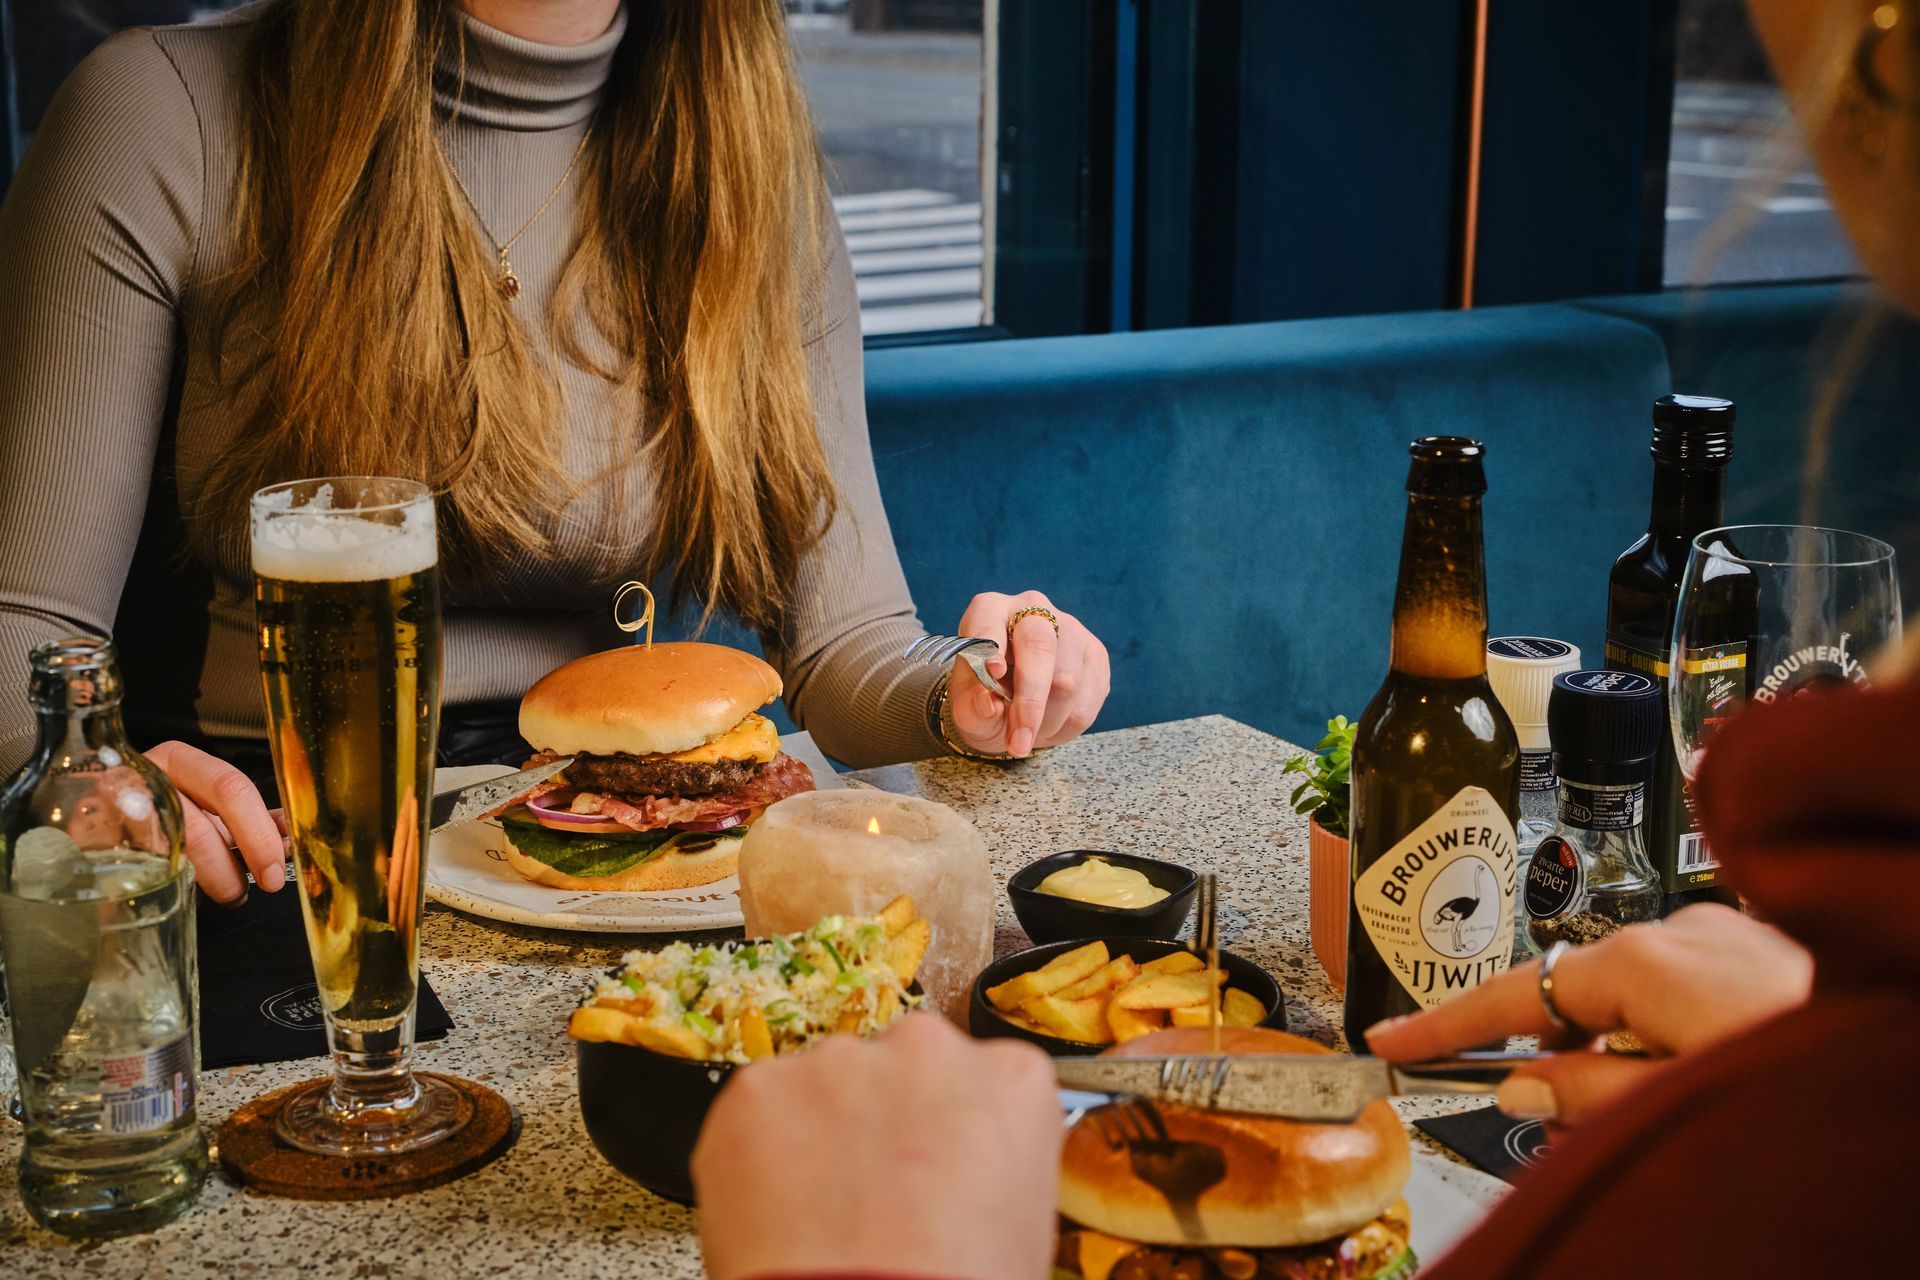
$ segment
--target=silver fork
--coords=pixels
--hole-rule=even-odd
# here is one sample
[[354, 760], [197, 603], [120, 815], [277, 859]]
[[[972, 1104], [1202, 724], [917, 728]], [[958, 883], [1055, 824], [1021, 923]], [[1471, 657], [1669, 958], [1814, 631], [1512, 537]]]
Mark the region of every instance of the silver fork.
[[1091, 1112], [1086, 1118], [1110, 1149], [1126, 1151], [1133, 1174], [1164, 1196], [1186, 1240], [1197, 1241], [1204, 1239], [1197, 1210], [1198, 1197], [1225, 1178], [1225, 1154], [1213, 1144], [1172, 1139], [1158, 1110], [1147, 1100], [1125, 1095], [1110, 1106]]
[[966, 662], [980, 682], [995, 695], [1007, 701], [1012, 701], [1012, 694], [987, 671], [987, 661], [1000, 653], [998, 643], [987, 638], [927, 634], [911, 642], [903, 652], [903, 657], [934, 666], [945, 666], [957, 658]]

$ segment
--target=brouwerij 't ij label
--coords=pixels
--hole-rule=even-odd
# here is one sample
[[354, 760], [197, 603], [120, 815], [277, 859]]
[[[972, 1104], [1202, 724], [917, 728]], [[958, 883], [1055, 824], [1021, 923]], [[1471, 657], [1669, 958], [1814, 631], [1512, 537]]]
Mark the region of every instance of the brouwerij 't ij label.
[[1488, 791], [1478, 786], [1464, 788], [1360, 874], [1354, 886], [1354, 905], [1368, 937], [1408, 993], [1424, 1007], [1431, 1007], [1506, 970], [1510, 960], [1517, 875], [1516, 839], [1512, 823]]

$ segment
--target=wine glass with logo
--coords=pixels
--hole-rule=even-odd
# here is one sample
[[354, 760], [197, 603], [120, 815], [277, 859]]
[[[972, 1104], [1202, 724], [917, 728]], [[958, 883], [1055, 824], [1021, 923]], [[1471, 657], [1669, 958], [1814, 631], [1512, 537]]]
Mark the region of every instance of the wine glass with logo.
[[1682, 582], [1669, 657], [1669, 712], [1674, 742], [1685, 778], [1691, 783], [1717, 729], [1749, 701], [1764, 704], [1838, 687], [1867, 685], [1872, 658], [1901, 639], [1902, 617], [1894, 548], [1875, 538], [1836, 529], [1790, 525], [1748, 525], [1709, 530], [1694, 539]]

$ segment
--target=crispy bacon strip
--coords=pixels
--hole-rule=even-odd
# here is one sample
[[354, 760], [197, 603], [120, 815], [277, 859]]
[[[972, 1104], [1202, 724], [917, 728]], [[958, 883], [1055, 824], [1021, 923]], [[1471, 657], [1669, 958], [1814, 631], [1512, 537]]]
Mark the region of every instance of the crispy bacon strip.
[[[758, 770], [745, 786], [730, 792], [692, 797], [599, 795], [598, 817], [642, 831], [717, 819], [738, 811], [763, 807], [785, 797], [814, 789], [814, 779], [807, 765], [782, 752]], [[564, 781], [551, 780], [530, 793], [528, 798], [567, 786]], [[523, 767], [531, 768], [558, 758], [553, 752], [540, 752]]]

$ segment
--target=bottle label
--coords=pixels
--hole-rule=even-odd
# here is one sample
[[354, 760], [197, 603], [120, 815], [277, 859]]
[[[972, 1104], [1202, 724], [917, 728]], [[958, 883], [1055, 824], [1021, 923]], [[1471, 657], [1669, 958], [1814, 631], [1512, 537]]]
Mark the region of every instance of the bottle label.
[[1560, 815], [1567, 825], [1591, 831], [1623, 831], [1640, 827], [1644, 819], [1646, 783], [1599, 786], [1582, 784], [1562, 779], [1560, 786]]
[[1551, 749], [1532, 750], [1522, 749], [1521, 754], [1521, 791], [1554, 791], [1557, 786], [1557, 779], [1554, 772]]
[[1410, 996], [1427, 1009], [1506, 970], [1510, 961], [1517, 876], [1516, 839], [1511, 821], [1486, 789], [1472, 786], [1461, 789], [1443, 806], [1359, 874], [1354, 886], [1355, 909], [1368, 937]]
[[101, 1062], [101, 1133], [113, 1135], [130, 1135], [161, 1128], [193, 1114], [195, 1087], [192, 1050], [189, 1038], [183, 1035], [172, 1042], [140, 1054], [106, 1058]]
[[1551, 836], [1539, 843], [1528, 863], [1523, 899], [1529, 917], [1539, 920], [1553, 919], [1565, 914], [1580, 896], [1584, 878], [1583, 864], [1569, 842], [1558, 836]]
[[1610, 636], [1605, 643], [1605, 658], [1608, 666], [1615, 669], [1636, 671], [1664, 681], [1671, 672], [1669, 655], [1644, 649]]

